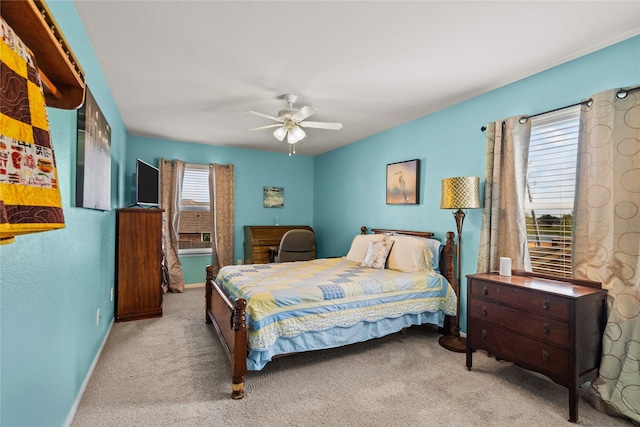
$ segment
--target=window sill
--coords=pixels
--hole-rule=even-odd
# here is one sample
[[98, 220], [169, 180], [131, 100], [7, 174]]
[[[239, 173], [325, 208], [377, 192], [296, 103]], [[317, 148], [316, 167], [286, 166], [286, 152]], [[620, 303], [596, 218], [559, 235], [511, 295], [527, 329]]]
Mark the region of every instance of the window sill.
[[212, 251], [211, 248], [196, 248], [192, 249], [179, 249], [179, 253], [177, 254], [181, 257], [186, 256], [208, 256], [212, 255]]

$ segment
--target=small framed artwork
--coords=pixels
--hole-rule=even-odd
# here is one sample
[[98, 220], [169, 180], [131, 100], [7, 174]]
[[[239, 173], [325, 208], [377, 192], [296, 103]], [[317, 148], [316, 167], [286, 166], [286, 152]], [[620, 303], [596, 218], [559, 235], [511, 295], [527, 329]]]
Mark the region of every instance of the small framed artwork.
[[386, 204], [418, 204], [419, 184], [419, 159], [415, 159], [406, 161], [388, 164], [386, 174]]
[[264, 187], [263, 194], [263, 206], [266, 208], [284, 208], [284, 187]]

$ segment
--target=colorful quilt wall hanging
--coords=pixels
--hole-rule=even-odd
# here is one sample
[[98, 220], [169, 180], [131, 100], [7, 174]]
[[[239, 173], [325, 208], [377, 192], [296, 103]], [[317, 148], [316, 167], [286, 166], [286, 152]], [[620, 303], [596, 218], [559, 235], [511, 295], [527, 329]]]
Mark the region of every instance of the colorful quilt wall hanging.
[[65, 226], [57, 171], [45, 103], [43, 88], [34, 56], [29, 49], [0, 16], [0, 76], [1, 80], [0, 103], [0, 244], [12, 243], [16, 235], [59, 229]]

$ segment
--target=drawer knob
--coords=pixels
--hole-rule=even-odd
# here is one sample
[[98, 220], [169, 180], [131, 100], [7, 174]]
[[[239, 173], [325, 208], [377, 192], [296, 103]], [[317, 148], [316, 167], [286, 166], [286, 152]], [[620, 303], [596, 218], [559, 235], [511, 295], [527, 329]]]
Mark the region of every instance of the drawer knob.
[[543, 326], [543, 331], [545, 334], [549, 334], [549, 332], [550, 328], [548, 323], [544, 323]]
[[542, 360], [547, 361], [549, 361], [549, 352], [543, 350], [542, 353]]
[[482, 295], [486, 295], [488, 294], [488, 290], [487, 286], [483, 286], [482, 291]]
[[482, 338], [486, 338], [487, 336], [487, 332], [486, 330], [482, 330]]
[[482, 312], [483, 316], [487, 316], [487, 309], [486, 307], [482, 307]]
[[550, 301], [548, 299], [544, 299], [543, 302], [543, 309], [545, 310], [549, 310], [550, 308]]

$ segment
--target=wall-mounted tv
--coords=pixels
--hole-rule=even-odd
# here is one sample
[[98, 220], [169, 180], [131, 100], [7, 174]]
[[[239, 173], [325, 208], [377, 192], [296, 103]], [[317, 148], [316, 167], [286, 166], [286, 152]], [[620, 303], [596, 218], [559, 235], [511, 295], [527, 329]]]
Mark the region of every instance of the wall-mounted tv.
[[159, 169], [137, 158], [136, 163], [136, 184], [135, 201], [137, 205], [155, 206], [159, 206]]

